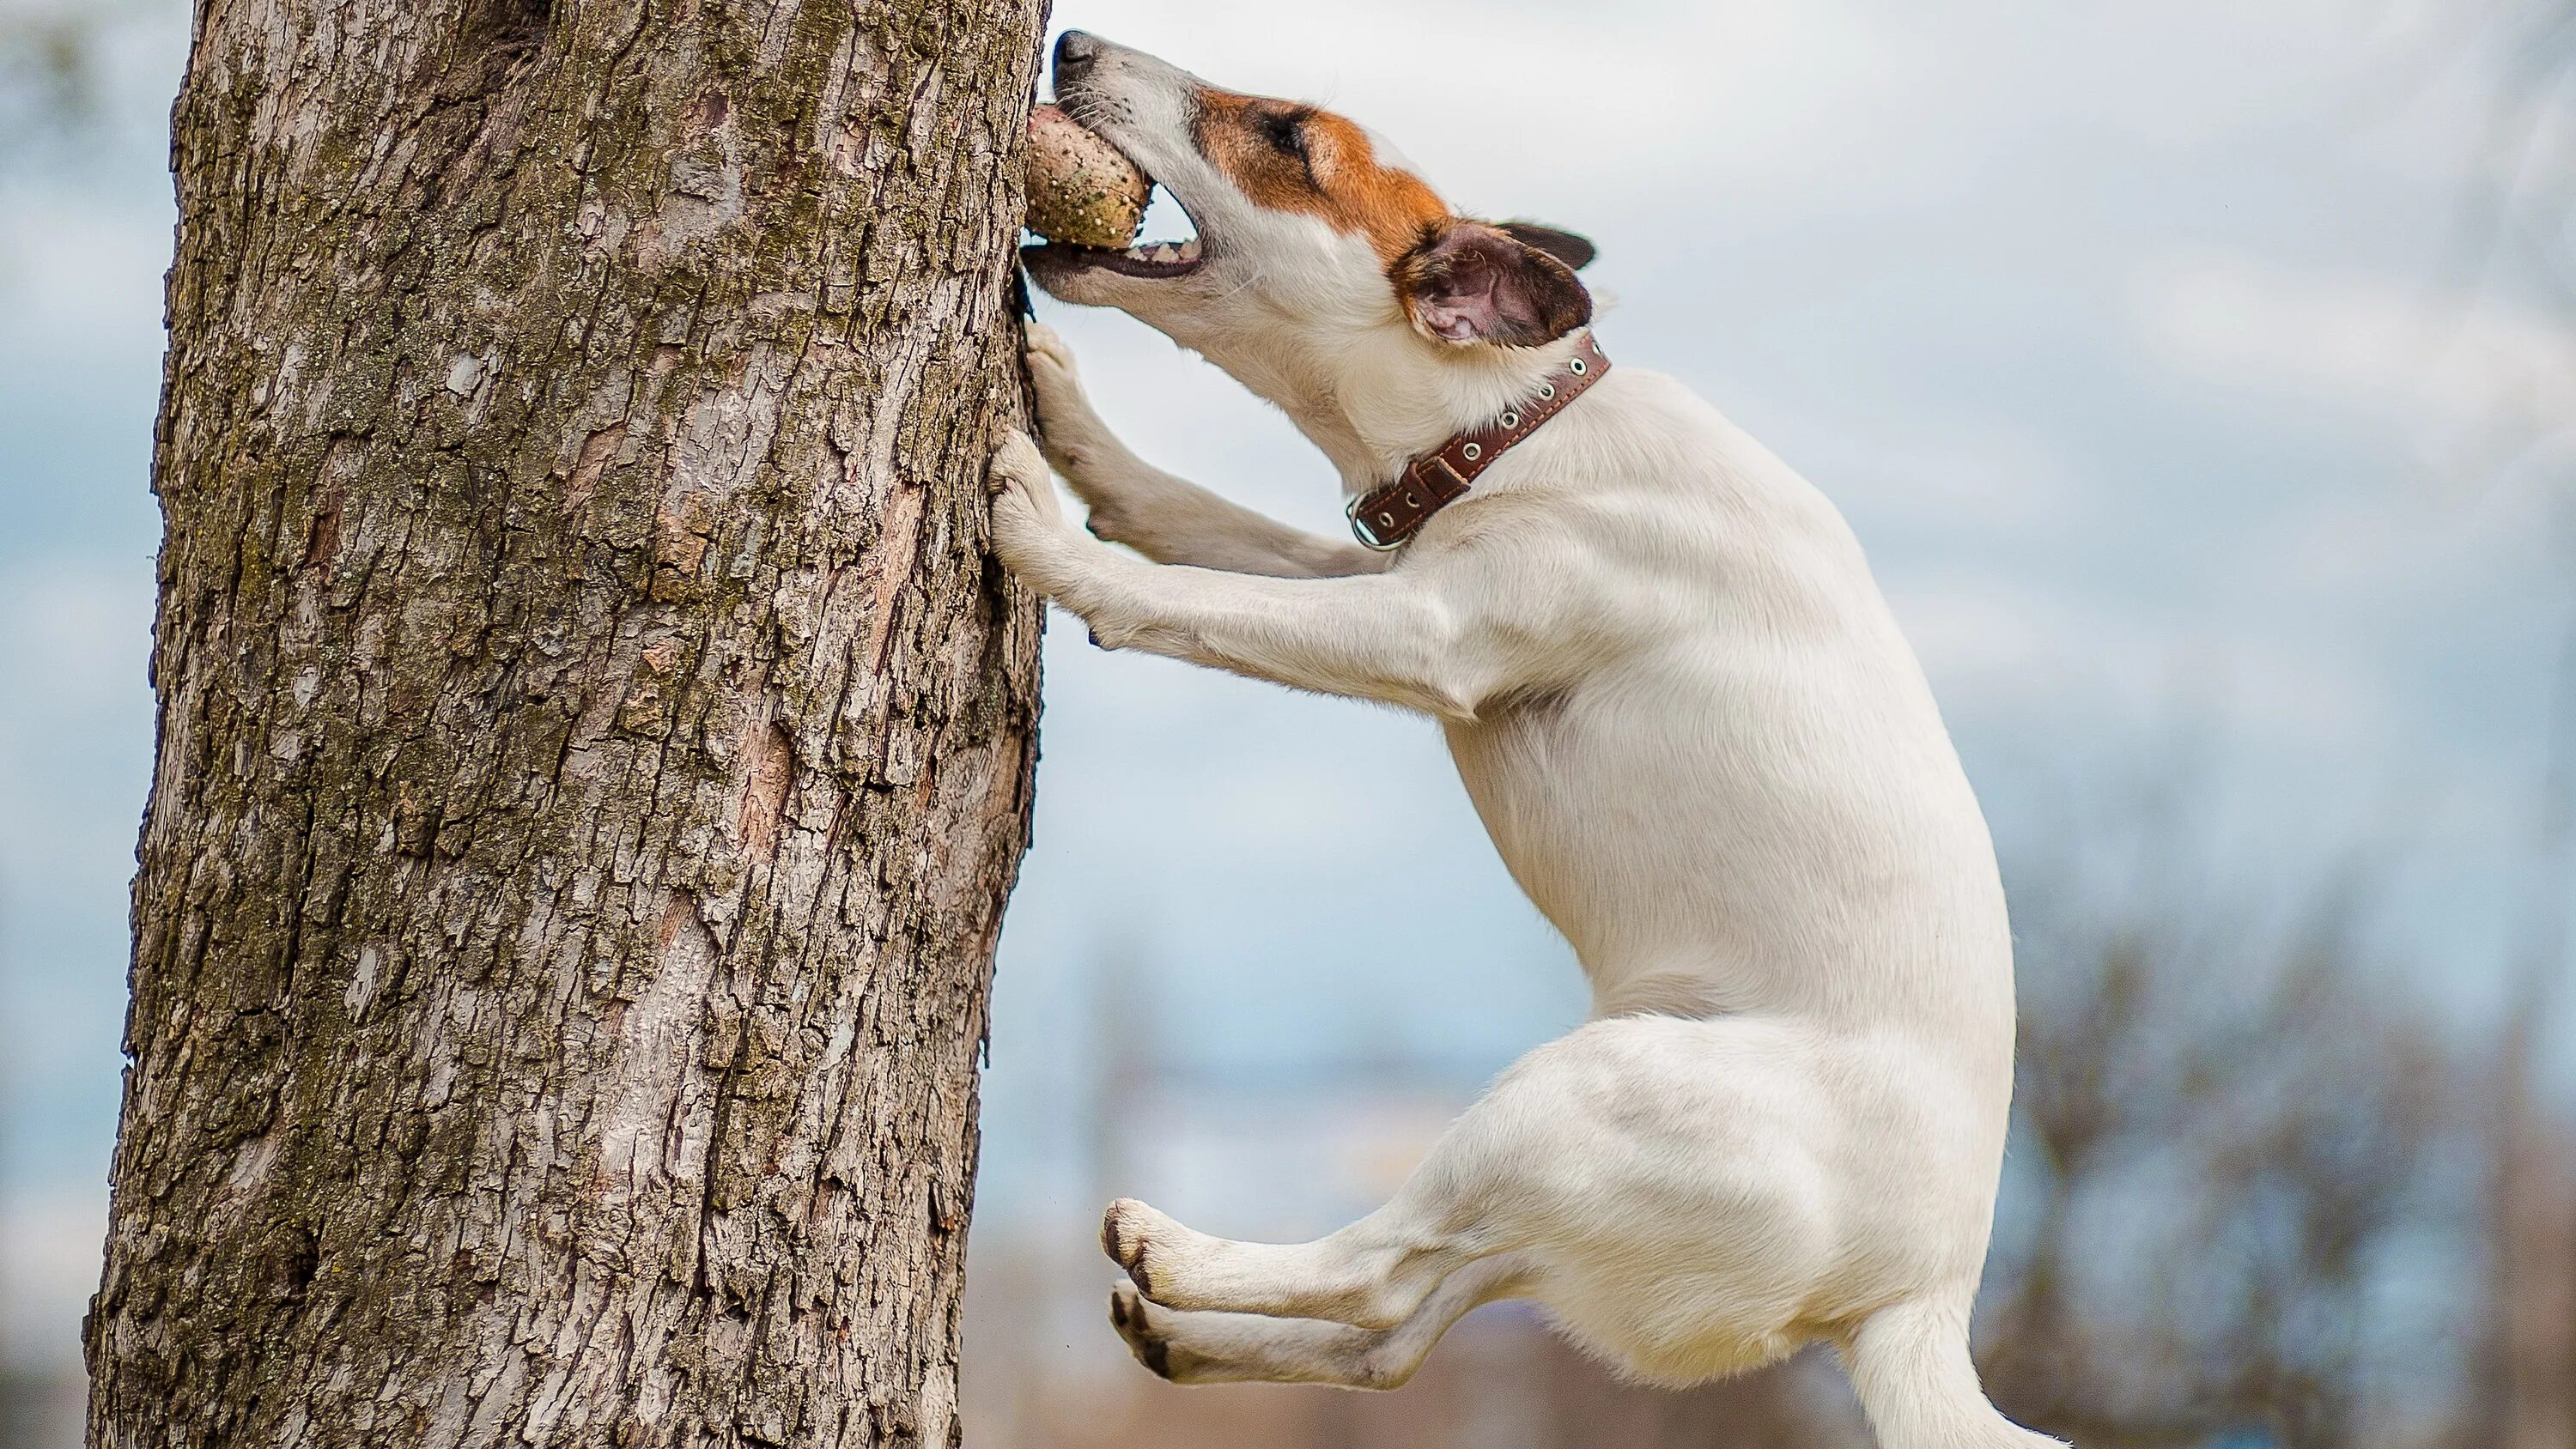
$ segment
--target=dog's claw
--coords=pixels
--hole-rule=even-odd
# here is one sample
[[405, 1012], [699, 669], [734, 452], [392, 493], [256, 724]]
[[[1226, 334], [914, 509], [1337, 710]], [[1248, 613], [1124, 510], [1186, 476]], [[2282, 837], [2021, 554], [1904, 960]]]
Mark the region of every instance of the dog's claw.
[[1131, 1250], [1124, 1240], [1123, 1208], [1128, 1200], [1122, 1199], [1111, 1204], [1104, 1212], [1100, 1232], [1100, 1240], [1105, 1254], [1124, 1269], [1130, 1266]]
[[1105, 1253], [1125, 1270], [1137, 1291], [1150, 1299], [1154, 1292], [1146, 1262], [1147, 1243], [1135, 1222], [1146, 1210], [1142, 1204], [1130, 1199], [1119, 1199], [1104, 1212], [1101, 1239]]
[[1114, 1328], [1139, 1363], [1162, 1378], [1172, 1379], [1169, 1342], [1152, 1327], [1146, 1303], [1132, 1284], [1121, 1282], [1112, 1286], [1109, 1302], [1110, 1316]]

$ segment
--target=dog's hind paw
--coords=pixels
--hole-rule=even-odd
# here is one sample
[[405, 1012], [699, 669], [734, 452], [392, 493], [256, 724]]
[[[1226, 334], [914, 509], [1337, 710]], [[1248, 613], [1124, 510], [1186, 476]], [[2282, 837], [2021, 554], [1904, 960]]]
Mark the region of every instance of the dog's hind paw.
[[1173, 1378], [1169, 1342], [1152, 1321], [1152, 1311], [1133, 1283], [1119, 1282], [1112, 1287], [1108, 1306], [1112, 1325], [1140, 1364], [1167, 1380]]

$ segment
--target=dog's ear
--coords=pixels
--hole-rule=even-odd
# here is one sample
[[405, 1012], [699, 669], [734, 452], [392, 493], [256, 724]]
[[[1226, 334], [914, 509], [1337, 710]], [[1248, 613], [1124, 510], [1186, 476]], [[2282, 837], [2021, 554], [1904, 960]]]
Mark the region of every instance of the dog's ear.
[[1529, 347], [1555, 340], [1589, 323], [1593, 300], [1566, 262], [1487, 223], [1452, 219], [1433, 232], [1400, 260], [1393, 275], [1398, 296], [1415, 326], [1429, 336], [1452, 343], [1490, 342]]
[[1579, 272], [1597, 257], [1597, 248], [1589, 239], [1561, 229], [1527, 221], [1507, 221], [1499, 224], [1499, 229], [1524, 244], [1546, 253]]

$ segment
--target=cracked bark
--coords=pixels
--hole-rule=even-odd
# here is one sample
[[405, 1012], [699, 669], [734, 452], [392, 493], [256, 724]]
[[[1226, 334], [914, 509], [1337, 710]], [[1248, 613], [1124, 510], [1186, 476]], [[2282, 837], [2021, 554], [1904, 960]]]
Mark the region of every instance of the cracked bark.
[[172, 148], [181, 209], [155, 481], [166, 519], [154, 656], [159, 756], [139, 852], [127, 1076], [106, 1272], [87, 1330], [94, 1446], [954, 1445], [957, 1317], [990, 952], [1027, 827], [1038, 614], [985, 551], [984, 460], [1017, 403], [1009, 280], [1043, 0], [750, 0], [202, 0]]

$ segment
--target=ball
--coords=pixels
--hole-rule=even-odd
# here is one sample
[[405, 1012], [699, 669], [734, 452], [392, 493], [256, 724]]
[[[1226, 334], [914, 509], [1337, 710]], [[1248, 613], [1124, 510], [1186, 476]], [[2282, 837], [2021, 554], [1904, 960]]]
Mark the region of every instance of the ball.
[[1051, 241], [1104, 249], [1120, 249], [1130, 244], [1141, 227], [1153, 182], [1113, 145], [1079, 124], [1054, 105], [1041, 105], [1032, 112], [1026, 151], [1027, 227]]

